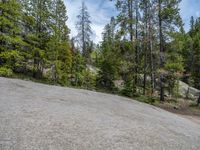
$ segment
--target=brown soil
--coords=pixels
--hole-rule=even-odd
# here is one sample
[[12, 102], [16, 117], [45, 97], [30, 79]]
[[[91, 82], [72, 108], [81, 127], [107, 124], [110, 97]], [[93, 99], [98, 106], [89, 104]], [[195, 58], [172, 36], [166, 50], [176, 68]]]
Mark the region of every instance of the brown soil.
[[170, 112], [177, 114], [185, 118], [190, 119], [190, 120], [200, 124], [200, 107], [195, 106], [194, 103], [194, 102], [186, 100], [180, 100], [180, 102], [179, 100], [177, 104], [168, 102], [167, 103], [159, 104], [158, 107], [159, 107]]

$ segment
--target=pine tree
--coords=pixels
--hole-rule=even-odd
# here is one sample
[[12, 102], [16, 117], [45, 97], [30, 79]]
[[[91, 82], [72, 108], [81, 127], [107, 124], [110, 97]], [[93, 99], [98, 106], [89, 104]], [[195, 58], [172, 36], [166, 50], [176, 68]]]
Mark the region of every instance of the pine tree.
[[119, 69], [119, 60], [120, 58], [119, 53], [116, 42], [117, 42], [115, 38], [115, 31], [116, 23], [114, 17], [112, 17], [110, 23], [105, 26], [103, 34], [103, 41], [101, 47], [100, 66], [99, 65], [100, 69], [97, 79], [97, 86], [101, 88], [104, 88], [109, 90], [113, 90], [114, 88], [114, 81], [116, 78], [118, 73], [117, 69]]
[[158, 0], [157, 5], [158, 3], [158, 18], [159, 38], [159, 42], [160, 60], [160, 101], [164, 101], [164, 93], [165, 87], [164, 89], [165, 76], [166, 76], [162, 69], [163, 69], [165, 62], [166, 43], [168, 38], [170, 38], [170, 36], [171, 35], [167, 34], [174, 31], [174, 27], [180, 27], [181, 23], [182, 23], [181, 20], [179, 12], [180, 10], [178, 6], [181, 1], [182, 0], [168, 0], [164, 1], [162, 0]]
[[200, 17], [198, 18], [197, 18], [195, 23], [194, 34], [192, 35], [193, 45], [193, 51], [192, 49], [193, 53], [192, 51], [193, 55], [193, 60], [191, 74], [194, 81], [194, 86], [198, 89], [200, 89]]
[[50, 24], [51, 25], [52, 35], [48, 43], [49, 47], [47, 48], [49, 49], [48, 56], [52, 56], [48, 58], [51, 62], [51, 66], [54, 66], [54, 73], [52, 76], [55, 83], [66, 84], [67, 84], [68, 75], [70, 72], [71, 65], [72, 61], [72, 54], [70, 49], [69, 36], [69, 30], [66, 24], [67, 19], [68, 20], [66, 8], [64, 4], [63, 0], [56, 0], [52, 1], [51, 17]]
[[117, 0], [116, 5], [117, 10], [119, 11], [119, 15], [116, 17], [119, 19], [117, 19], [120, 24], [121, 35], [125, 40], [127, 37], [127, 33], [128, 35], [130, 44], [132, 45], [132, 50], [133, 48], [134, 52], [132, 55], [134, 56], [134, 59], [132, 59], [132, 61], [134, 64], [133, 70], [132, 74], [133, 78], [132, 80], [133, 84], [133, 93], [136, 93], [136, 88], [138, 80], [139, 68], [139, 19], [140, 15], [139, 6], [139, 1], [137, 0]]
[[22, 13], [23, 11], [23, 38], [27, 45], [25, 49], [29, 50], [29, 54], [28, 61], [32, 62], [31, 66], [34, 66], [29, 69], [31, 69], [33, 73], [33, 77], [37, 78], [41, 78], [43, 77], [43, 73], [45, 66], [47, 57], [46, 54], [47, 44], [50, 38], [50, 14], [49, 9], [51, 5], [52, 4], [50, 0], [30, 0], [24, 1], [26, 0], [20, 0], [23, 6]]
[[[152, 94], [154, 93], [155, 85], [155, 61], [156, 55], [155, 50], [157, 47], [155, 46], [157, 42], [156, 39], [156, 27], [154, 21], [155, 23], [155, 17], [156, 13], [155, 10], [156, 4], [155, 6], [155, 1], [151, 0], [151, 1], [146, 0], [142, 0], [139, 5], [140, 7], [142, 23], [141, 24], [141, 46], [142, 55], [140, 56], [142, 59], [141, 70], [143, 70], [142, 73], [144, 75], [143, 78], [143, 94], [145, 95], [147, 94], [146, 90], [149, 89], [147, 93], [153, 95]], [[151, 77], [150, 86], [147, 85], [149, 85], [148, 82], [147, 77]]]
[[85, 69], [85, 64], [84, 59], [79, 51], [78, 50], [74, 52], [72, 61], [71, 74], [71, 84], [74, 86], [78, 86], [78, 87], [82, 86], [83, 82], [83, 72]]
[[194, 27], [195, 21], [193, 16], [191, 16], [190, 22], [190, 26], [192, 32], [194, 29]]
[[[32, 70], [34, 78], [39, 78], [44, 77], [43, 73], [45, 69], [51, 68], [52, 72], [49, 77], [54, 80], [55, 83], [66, 84], [68, 75], [71, 65], [71, 61], [72, 57], [69, 43], [69, 30], [66, 24], [68, 18], [66, 13], [66, 8], [62, 0], [52, 0], [54, 1], [46, 0], [33, 0], [35, 1], [27, 0], [19, 0], [23, 6], [22, 12], [23, 14], [23, 27], [22, 25], [23, 38], [27, 45], [23, 48], [27, 53], [27, 62], [32, 62], [33, 67], [29, 67], [29, 70]], [[31, 66], [30, 64], [26, 66]]]
[[18, 68], [22, 67], [24, 58], [23, 57], [22, 53], [20, 53], [21, 49], [21, 45], [22, 47], [24, 43], [21, 38], [20, 33], [21, 35], [20, 29], [21, 23], [20, 25], [21, 13], [20, 14], [21, 7], [19, 2], [15, 0], [4, 0], [0, 2], [0, 28], [0, 67], [4, 67], [6, 69], [2, 69], [4, 70], [9, 69], [7, 70], [11, 70], [7, 72], [12, 72], [12, 71], [16, 72], [18, 71], [17, 67]]
[[149, 40], [148, 37], [149, 39], [148, 34], [149, 34], [148, 27], [149, 16], [148, 14], [150, 13], [148, 8], [149, 6], [149, 2], [147, 0], [143, 0], [141, 4], [141, 9], [144, 13], [143, 14], [143, 23], [144, 21], [143, 30], [144, 30], [143, 33], [143, 49], [144, 53], [143, 51], [144, 59], [144, 65], [143, 70], [144, 68], [143, 75], [144, 73], [143, 86], [143, 94], [146, 95], [146, 87], [147, 71], [147, 62], [148, 50], [149, 52], [148, 47], [149, 49], [148, 43], [149, 45], [148, 40]]
[[88, 50], [87, 44], [91, 42], [90, 36], [92, 35], [92, 31], [91, 26], [90, 16], [88, 12], [88, 10], [84, 2], [82, 2], [82, 7], [81, 5], [80, 13], [77, 17], [78, 21], [77, 22], [76, 27], [78, 31], [78, 33], [77, 37], [79, 41], [80, 47], [84, 58], [88, 61], [89, 58], [90, 60], [90, 52]]

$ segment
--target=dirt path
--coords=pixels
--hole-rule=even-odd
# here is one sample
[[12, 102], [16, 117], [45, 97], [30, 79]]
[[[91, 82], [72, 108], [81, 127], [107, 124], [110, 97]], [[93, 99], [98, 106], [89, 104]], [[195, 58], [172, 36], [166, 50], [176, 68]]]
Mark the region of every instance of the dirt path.
[[113, 95], [99, 93], [81, 90], [44, 85], [27, 81], [11, 79], [0, 78], [0, 150], [75, 150], [200, 150], [200, 125], [199, 123], [175, 114], [163, 110], [150, 105], [145, 104], [125, 98]]
[[200, 117], [196, 116], [186, 115], [179, 115], [190, 120], [200, 125]]

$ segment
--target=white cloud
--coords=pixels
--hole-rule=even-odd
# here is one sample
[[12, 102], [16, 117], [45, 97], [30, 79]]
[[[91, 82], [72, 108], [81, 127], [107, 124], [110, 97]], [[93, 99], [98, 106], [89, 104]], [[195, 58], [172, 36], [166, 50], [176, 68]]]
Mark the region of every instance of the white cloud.
[[[94, 33], [94, 35], [92, 36], [95, 43], [98, 43], [102, 39], [101, 35], [103, 31], [104, 26], [108, 23], [111, 17], [112, 16], [114, 15], [114, 11], [113, 9], [114, 7], [113, 2], [112, 2], [105, 0], [84, 0], [88, 9], [89, 13], [91, 17], [92, 25], [91, 23], [92, 30]], [[79, 14], [80, 10], [79, 12], [81, 6], [82, 0], [65, 0], [65, 2], [67, 9], [67, 13], [69, 18], [67, 22], [68, 27], [71, 29], [71, 33], [70, 36], [72, 37], [77, 35], [76, 27], [75, 26], [77, 19], [77, 17], [75, 17]]]
[[[94, 30], [94, 34], [92, 37], [95, 43], [98, 43], [102, 38], [102, 32], [104, 27], [109, 21], [111, 17], [116, 15], [118, 13], [116, 12], [114, 3], [116, 3], [108, 0], [65, 0], [65, 2], [69, 19], [68, 18], [67, 24], [71, 30], [71, 32], [70, 36], [76, 36], [77, 32], [75, 26], [77, 19], [76, 17], [79, 13], [82, 1], [83, 1], [87, 4], [88, 10], [91, 16], [92, 25], [91, 25], [93, 32]], [[180, 7], [181, 11], [180, 12], [184, 22], [186, 31], [190, 30], [189, 29], [190, 19], [191, 16], [198, 17], [200, 16], [199, 5], [200, 7], [200, 0], [182, 0]]]

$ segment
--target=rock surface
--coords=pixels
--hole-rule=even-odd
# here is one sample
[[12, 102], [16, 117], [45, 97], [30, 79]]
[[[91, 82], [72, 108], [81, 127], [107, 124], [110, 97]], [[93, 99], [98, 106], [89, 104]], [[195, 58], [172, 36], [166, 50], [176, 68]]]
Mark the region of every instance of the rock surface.
[[51, 86], [35, 83], [28, 81], [24, 81], [13, 79], [0, 78], [0, 150], [200, 150], [200, 125], [187, 119], [152, 106], [118, 96], [82, 90]]
[[200, 93], [200, 91], [199, 90], [189, 86], [189, 85], [181, 81], [179, 81], [179, 94], [183, 97], [187, 97], [193, 99], [197, 99]]

